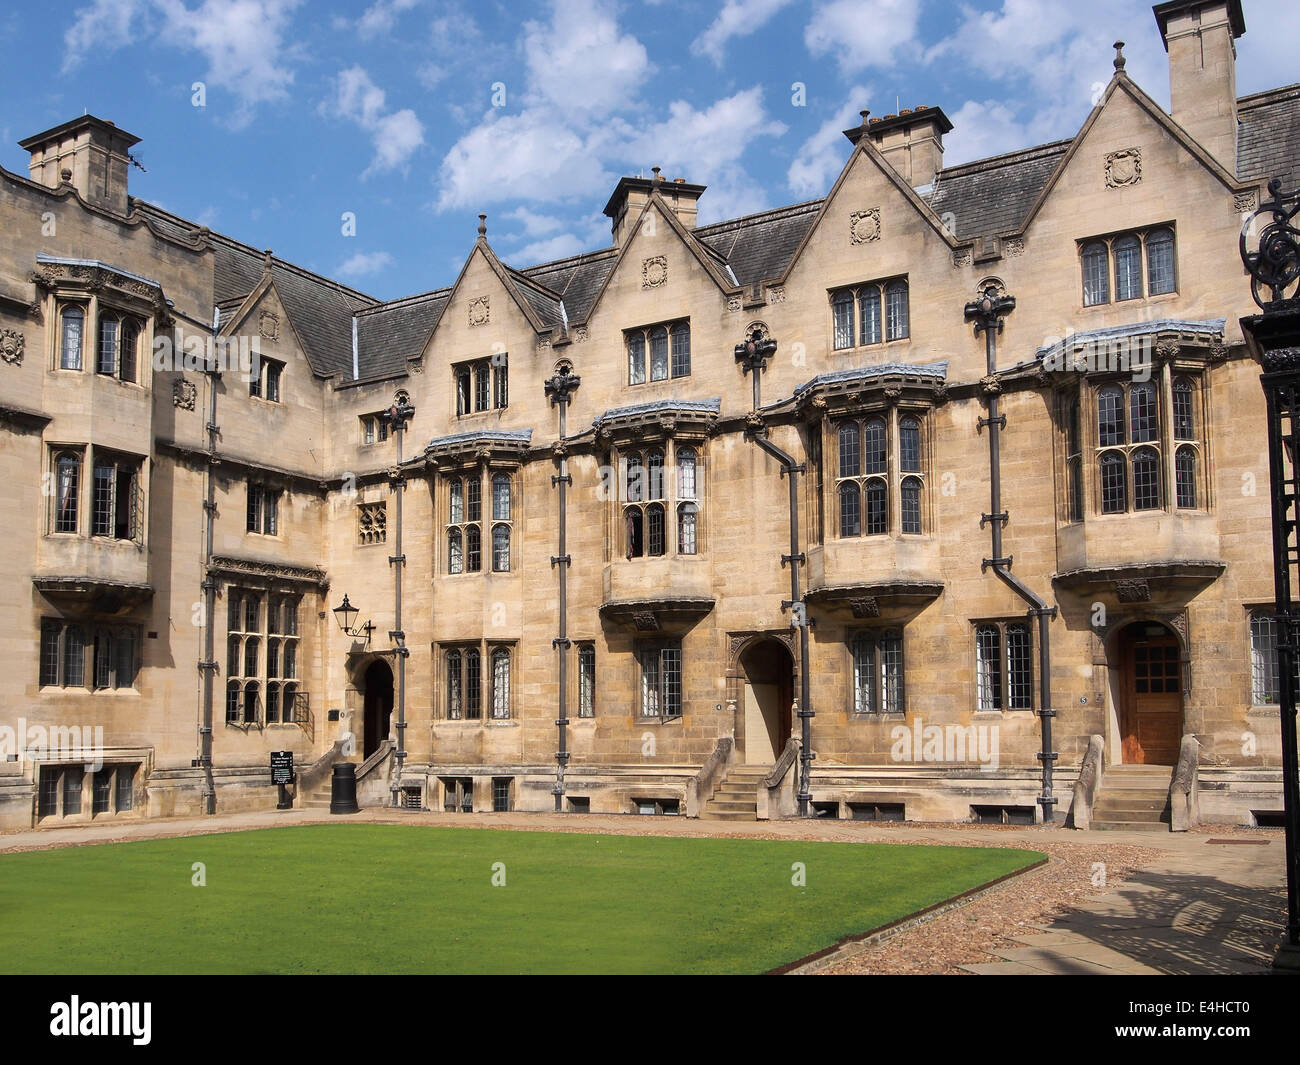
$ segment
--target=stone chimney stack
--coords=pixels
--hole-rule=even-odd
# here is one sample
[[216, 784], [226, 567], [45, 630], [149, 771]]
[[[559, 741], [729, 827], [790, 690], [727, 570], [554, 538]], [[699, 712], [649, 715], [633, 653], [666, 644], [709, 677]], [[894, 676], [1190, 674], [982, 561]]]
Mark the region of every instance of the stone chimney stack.
[[707, 186], [690, 184], [680, 177], [669, 182], [660, 175], [660, 168], [655, 166], [652, 179], [622, 177], [604, 209], [604, 214], [612, 219], [613, 244], [620, 249], [630, 236], [630, 230], [644, 205], [648, 202], [652, 193], [656, 192], [686, 229], [694, 229], [697, 223], [698, 201]]
[[86, 201], [123, 215], [127, 212], [128, 171], [131, 164], [128, 150], [141, 139], [117, 128], [114, 124], [89, 115], [84, 115], [20, 141], [19, 145], [30, 153], [29, 172], [31, 179], [55, 189], [65, 180], [64, 173], [69, 172], [67, 179]]
[[1237, 118], [1235, 72], [1235, 39], [1245, 34], [1245, 23], [1240, 0], [1171, 0], [1152, 8], [1169, 56], [1172, 118], [1231, 173], [1236, 175]]
[[941, 108], [921, 105], [879, 118], [869, 118], [869, 112], [862, 111], [863, 124], [843, 133], [855, 146], [864, 134], [869, 134], [884, 157], [911, 187], [918, 188], [931, 185], [942, 166], [943, 135], [954, 128]]

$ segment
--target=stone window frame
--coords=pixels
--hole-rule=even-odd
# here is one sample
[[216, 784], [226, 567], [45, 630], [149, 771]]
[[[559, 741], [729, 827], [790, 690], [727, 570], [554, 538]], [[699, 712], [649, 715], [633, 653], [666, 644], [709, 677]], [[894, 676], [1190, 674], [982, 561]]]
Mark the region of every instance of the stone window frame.
[[[692, 376], [692, 346], [690, 320], [687, 316], [623, 330], [623, 344], [627, 359], [627, 385], [631, 387], [662, 382]], [[662, 331], [664, 345], [663, 376], [656, 376], [653, 344]]]
[[[983, 618], [972, 621], [975, 673], [974, 709], [978, 713], [993, 713], [1032, 712], [1036, 709], [1038, 696], [1036, 690], [1037, 672], [1035, 636], [1034, 627], [1026, 616]], [[998, 667], [996, 692], [983, 680], [986, 674], [983, 635], [991, 630], [996, 631], [998, 643]], [[1011, 629], [1023, 634], [1025, 642], [1022, 656], [1023, 668], [1017, 669], [1011, 659], [1011, 644], [1006, 635]], [[1015, 673], [1021, 677], [1019, 684], [1027, 693], [1027, 705], [1013, 705], [1011, 677]]]
[[[143, 765], [139, 762], [115, 762], [103, 764], [99, 770], [87, 772], [84, 763], [67, 764], [51, 763], [40, 763], [35, 774], [36, 802], [36, 818], [37, 822], [70, 818], [94, 820], [106, 817], [141, 813], [135, 800], [136, 778]], [[104, 774], [111, 774], [108, 809], [96, 811], [98, 779]], [[77, 807], [76, 811], [67, 809], [67, 797], [72, 791], [67, 781], [81, 779], [81, 787], [77, 789]], [[47, 802], [47, 791], [53, 791], [53, 805]], [[90, 789], [85, 788], [87, 777], [91, 781]], [[53, 784], [52, 788], [47, 787], [47, 780]], [[87, 789], [91, 800], [87, 804]]]
[[363, 501], [357, 504], [357, 542], [359, 546], [374, 546], [386, 543], [387, 521], [386, 500]]
[[[247, 728], [297, 724], [296, 701], [302, 695], [300, 663], [304, 660], [301, 619], [302, 593], [231, 583], [226, 586], [226, 641], [223, 668], [225, 675], [224, 721], [228, 727]], [[250, 672], [250, 647], [256, 659]]]
[[[521, 496], [518, 463], [505, 464], [489, 459], [474, 461], [443, 471], [441, 475], [446, 490], [442, 494], [442, 544], [446, 554], [445, 565], [439, 568], [442, 576], [464, 576], [472, 574], [516, 572], [518, 568], [515, 548], [520, 520], [519, 508]], [[508, 516], [498, 517], [497, 483], [504, 477], [508, 486]], [[497, 568], [499, 557], [497, 547], [498, 534], [501, 529], [507, 532], [506, 567]], [[477, 500], [471, 498], [470, 484], [477, 485]], [[476, 557], [469, 545], [477, 539]], [[459, 512], [457, 508], [457, 486], [459, 486]], [[477, 565], [469, 566], [477, 556]]]
[[[1253, 605], [1246, 604], [1246, 632], [1249, 669], [1248, 674], [1248, 706], [1255, 709], [1277, 710], [1280, 706], [1280, 671], [1276, 654], [1278, 638], [1275, 603]], [[1261, 630], [1266, 622], [1268, 626], [1268, 644], [1263, 650], [1258, 646], [1264, 632], [1257, 632], [1257, 625]], [[1300, 655], [1295, 662], [1297, 692], [1300, 696]]]
[[[1092, 519], [1129, 517], [1142, 514], [1207, 512], [1210, 508], [1208, 466], [1208, 379], [1202, 366], [1164, 364], [1155, 366], [1148, 382], [1134, 381], [1131, 374], [1104, 372], [1081, 375], [1076, 387], [1064, 389], [1057, 407], [1057, 432], [1064, 473], [1058, 508], [1058, 522], [1072, 525]], [[1153, 450], [1157, 456], [1159, 506], [1137, 509], [1134, 492], [1133, 453], [1144, 448]], [[1135, 387], [1148, 385], [1154, 390], [1156, 431], [1154, 440], [1132, 442], [1132, 392]], [[1124, 455], [1125, 504], [1123, 509], [1104, 510], [1101, 462], [1105, 452]], [[1122, 396], [1123, 443], [1101, 445], [1100, 401], [1103, 390], [1118, 389]], [[1180, 485], [1180, 465], [1189, 455], [1193, 463], [1191, 487], [1193, 506], [1182, 506], [1187, 485], [1184, 477]], [[1078, 440], [1072, 439], [1071, 420], [1078, 416]], [[1185, 414], [1190, 414], [1192, 432], [1184, 434]]]
[[[438, 662], [439, 720], [483, 725], [492, 722], [504, 722], [516, 719], [517, 657], [517, 642], [511, 640], [483, 639], [479, 640], [455, 640], [436, 643], [435, 650]], [[505, 660], [504, 695], [499, 686], [498, 663]], [[476, 673], [471, 673], [471, 655], [477, 666]], [[474, 692], [477, 698], [472, 702], [470, 697]]]
[[366, 446], [388, 442], [389, 437], [389, 418], [387, 410], [360, 416], [362, 432], [362, 444]]
[[[909, 274], [901, 274], [869, 280], [827, 291], [831, 314], [831, 346], [833, 351], [845, 351], [863, 347], [872, 347], [910, 340], [910, 291]], [[877, 298], [879, 338], [869, 339], [862, 311], [864, 298], [873, 295]], [[843, 306], [848, 308], [848, 343], [842, 343], [841, 318], [840, 310]], [[896, 305], [891, 303], [891, 296], [901, 292], [902, 298], [901, 314]]]
[[[89, 692], [125, 692], [137, 694], [141, 654], [142, 626], [126, 623], [102, 623], [55, 616], [46, 616], [41, 619], [38, 664], [38, 686], [40, 690], [83, 690]], [[74, 650], [69, 638], [73, 630], [79, 634], [79, 646]], [[75, 659], [77, 680], [70, 680]], [[124, 646], [130, 658], [124, 664], [122, 656]]]
[[264, 402], [279, 404], [283, 403], [283, 380], [287, 363], [258, 353], [254, 357], [248, 384], [250, 398], [258, 399]]
[[272, 537], [281, 536], [280, 505], [284, 496], [284, 490], [270, 485], [266, 482], [250, 478], [247, 483], [245, 534]]
[[[47, 535], [64, 536], [80, 536], [84, 508], [81, 499], [88, 446], [84, 444], [51, 444], [48, 476], [50, 480], [50, 505], [46, 525]], [[69, 459], [68, 468], [74, 471], [73, 482], [69, 495], [70, 506], [66, 507], [60, 503], [61, 461]], [[61, 523], [70, 527], [59, 528]]]
[[455, 401], [454, 415], [458, 418], [509, 408], [508, 368], [508, 352], [497, 352], [492, 355], [452, 364], [452, 395]]
[[[635, 641], [633, 651], [635, 666], [635, 700], [634, 719], [639, 723], [665, 723], [682, 720], [684, 713], [684, 698], [685, 658], [682, 637], [669, 637]], [[647, 661], [652, 656], [657, 660], [655, 690], [652, 694], [647, 689]], [[651, 694], [655, 695], [653, 712], [647, 710]], [[671, 676], [675, 673], [677, 681], [675, 691], [671, 683]], [[675, 669], [665, 668], [671, 664], [675, 652]]]
[[[668, 439], [627, 443], [616, 448], [613, 464], [618, 478], [616, 496], [618, 504], [617, 514], [621, 529], [619, 536], [623, 559], [627, 561], [681, 556], [694, 558], [703, 555], [704, 531], [702, 499], [703, 450], [702, 441]], [[660, 515], [660, 551], [651, 553], [650, 530], [652, 511]], [[652, 474], [651, 457], [657, 454], [662, 457], [660, 483], [656, 489]], [[687, 517], [693, 519], [692, 551], [683, 550]], [[689, 491], [682, 473], [682, 457], [688, 454], [692, 460]], [[633, 553], [637, 540], [633, 533], [639, 521], [641, 551]]]
[[[145, 507], [144, 492], [144, 457], [91, 445], [88, 465], [91, 472], [88, 488], [90, 493], [90, 536], [95, 539], [104, 539], [121, 542], [143, 543]], [[106, 501], [101, 486], [100, 470], [111, 470]], [[110, 523], [106, 532], [102, 515], [106, 506]], [[122, 510], [125, 505], [125, 535], [120, 534], [123, 518]], [[128, 496], [124, 504], [121, 495], [124, 486]], [[123, 473], [127, 479], [123, 485]]]
[[[113, 305], [101, 303], [97, 306], [94, 354], [94, 368], [97, 376], [113, 378], [124, 384], [138, 385], [142, 361], [140, 355], [143, 341], [147, 334], [147, 322], [139, 315]], [[105, 370], [105, 328], [111, 321], [117, 325], [111, 353], [111, 364]], [[129, 375], [127, 369], [128, 335], [132, 336]], [[128, 324], [131, 328], [131, 334], [127, 329]]]
[[[575, 651], [576, 697], [577, 719], [591, 720], [596, 717], [597, 680], [596, 669], [597, 658], [595, 642], [590, 640], [574, 641]], [[586, 661], [590, 661], [590, 671], [586, 666]]]
[[[831, 418], [829, 436], [834, 442], [830, 462], [834, 474], [828, 487], [833, 502], [834, 536], [836, 540], [850, 541], [880, 537], [899, 538], [932, 535], [932, 521], [929, 511], [928, 474], [930, 450], [928, 408], [901, 404], [878, 404]], [[867, 533], [866, 494], [871, 482], [883, 482], [885, 490], [885, 529]], [[864, 451], [868, 425], [883, 422], [885, 437], [884, 470], [867, 470]], [[844, 474], [841, 455], [842, 427], [851, 424], [856, 425], [858, 445], [857, 474]], [[858, 533], [844, 534], [844, 486], [852, 484], [858, 504]], [[902, 434], [904, 421], [914, 421], [917, 433], [917, 463], [904, 469]], [[904, 528], [904, 491], [915, 484], [917, 496], [916, 506], [919, 528]]]
[[[1177, 294], [1179, 289], [1177, 233], [1174, 221], [1170, 220], [1144, 227], [1082, 238], [1076, 241], [1080, 272], [1080, 292], [1083, 309]], [[1137, 241], [1137, 264], [1140, 275], [1138, 293], [1120, 297], [1118, 284], [1119, 268], [1117, 245], [1130, 241]], [[1171, 263], [1169, 287], [1154, 292], [1151, 285], [1153, 246], [1168, 243]], [[1089, 260], [1101, 264], [1105, 274], [1100, 279], [1105, 285], [1105, 294], [1099, 294], [1090, 288]], [[1168, 241], [1158, 240], [1163, 235], [1168, 235]]]
[[[905, 627], [901, 625], [863, 626], [849, 628], [844, 644], [847, 657], [847, 675], [850, 679], [849, 703], [848, 712], [851, 719], [868, 720], [904, 716], [906, 706], [906, 683]], [[870, 641], [871, 669], [870, 705], [863, 709], [860, 698], [861, 688], [858, 680], [859, 666], [858, 649], [862, 642]], [[888, 692], [890, 681], [888, 674], [888, 664], [886, 642], [897, 639], [897, 657], [896, 674], [894, 679], [895, 705], [889, 705]]]

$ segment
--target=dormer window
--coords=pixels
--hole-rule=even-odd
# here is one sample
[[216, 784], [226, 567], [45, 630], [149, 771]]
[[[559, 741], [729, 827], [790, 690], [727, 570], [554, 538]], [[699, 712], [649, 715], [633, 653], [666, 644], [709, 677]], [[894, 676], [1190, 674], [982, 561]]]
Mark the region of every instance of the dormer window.
[[387, 441], [389, 433], [389, 421], [386, 413], [382, 412], [375, 414], [361, 416], [363, 439], [364, 444], [373, 444]]
[[459, 364], [453, 367], [457, 416], [497, 409], [505, 409], [508, 405], [508, 356], [504, 353], [498, 353], [491, 357]]
[[1176, 272], [1174, 234], [1172, 228], [1161, 226], [1152, 229], [1115, 234], [1109, 237], [1093, 239], [1083, 243], [1080, 250], [1084, 306], [1096, 306], [1170, 293], [1176, 291]]
[[249, 385], [249, 395], [271, 402], [281, 403], [281, 380], [285, 364], [262, 356], [257, 356], [254, 360]]

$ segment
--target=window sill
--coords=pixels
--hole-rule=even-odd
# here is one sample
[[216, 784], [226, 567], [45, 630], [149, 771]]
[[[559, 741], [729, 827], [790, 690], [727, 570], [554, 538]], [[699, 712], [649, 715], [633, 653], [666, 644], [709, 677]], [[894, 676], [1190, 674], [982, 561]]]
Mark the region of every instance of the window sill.
[[637, 717], [635, 720], [638, 725], [669, 725], [679, 723], [683, 720], [683, 715], [679, 715], [664, 718], [656, 716], [654, 717]]
[[894, 722], [902, 722], [906, 720], [906, 712], [857, 712], [850, 710], [848, 714], [850, 721], [865, 723]]
[[857, 344], [846, 347], [832, 348], [832, 354], [860, 352], [869, 352], [879, 350], [887, 350], [893, 346], [907, 344], [911, 339], [910, 335], [866, 344]]

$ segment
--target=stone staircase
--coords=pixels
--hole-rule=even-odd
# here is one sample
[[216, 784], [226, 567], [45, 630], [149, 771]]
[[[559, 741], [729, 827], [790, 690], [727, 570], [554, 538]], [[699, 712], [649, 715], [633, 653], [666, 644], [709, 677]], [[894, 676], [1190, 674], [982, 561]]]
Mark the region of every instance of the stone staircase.
[[700, 819], [735, 821], [757, 821], [757, 789], [760, 783], [773, 769], [770, 765], [741, 765], [731, 766], [711, 797], [704, 805], [700, 813]]
[[1093, 811], [1091, 828], [1100, 830], [1170, 831], [1169, 791], [1174, 770], [1172, 766], [1120, 765], [1107, 768]]

